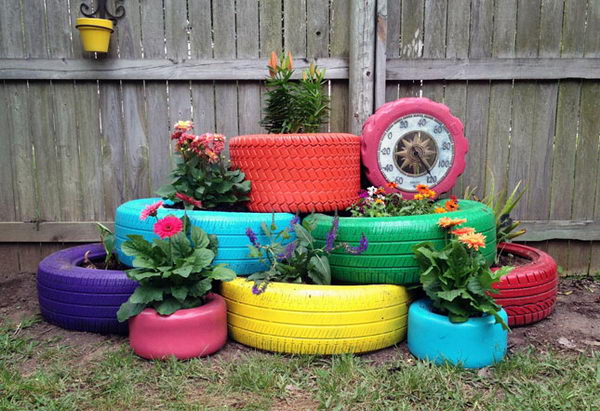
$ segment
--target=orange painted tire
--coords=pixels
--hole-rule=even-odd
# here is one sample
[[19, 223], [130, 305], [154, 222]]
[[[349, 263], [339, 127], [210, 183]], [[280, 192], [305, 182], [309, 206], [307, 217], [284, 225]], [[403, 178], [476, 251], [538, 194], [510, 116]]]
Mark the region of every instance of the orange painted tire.
[[316, 133], [314, 134], [271, 134], [249, 135], [234, 137], [230, 142], [230, 153], [232, 164], [243, 171], [252, 184], [250, 196], [249, 209], [256, 212], [322, 212], [345, 209], [357, 200], [360, 183], [360, 137], [354, 135], [341, 133]]

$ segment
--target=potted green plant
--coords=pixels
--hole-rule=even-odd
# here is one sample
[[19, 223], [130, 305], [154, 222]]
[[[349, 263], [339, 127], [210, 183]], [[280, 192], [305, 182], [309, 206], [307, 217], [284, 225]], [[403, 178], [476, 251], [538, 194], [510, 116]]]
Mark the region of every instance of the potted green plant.
[[[147, 241], [156, 238], [151, 220], [139, 217], [145, 209], [154, 210], [160, 218], [171, 214], [182, 218], [185, 212], [192, 224], [201, 228], [206, 232], [217, 236], [220, 244], [215, 263], [226, 263], [240, 275], [248, 274], [266, 267], [255, 258], [249, 257], [247, 251], [248, 240], [244, 230], [249, 226], [256, 230], [260, 229], [261, 224], [271, 220], [271, 213], [249, 213], [245, 206], [251, 186], [244, 173], [230, 164], [223, 154], [226, 139], [223, 135], [208, 133], [198, 135], [193, 133], [193, 125], [191, 121], [179, 121], [174, 127], [171, 139], [175, 144], [175, 152], [178, 157], [177, 165], [171, 174], [171, 181], [156, 192], [163, 198], [136, 199], [125, 203], [117, 208], [115, 220], [117, 251], [120, 261], [132, 267], [133, 258], [122, 251], [122, 245], [130, 234], [142, 235]], [[287, 224], [295, 215], [287, 213], [279, 213], [274, 216], [278, 224]]]
[[[362, 235], [359, 245], [355, 247], [342, 243], [337, 243], [338, 220], [334, 218], [325, 244], [318, 246], [311, 234], [313, 226], [307, 221], [299, 225], [297, 220], [283, 230], [278, 231], [275, 225], [263, 227], [271, 241], [262, 244], [252, 230], [248, 230], [251, 254], [265, 260], [269, 268], [243, 279], [221, 284], [221, 293], [227, 302], [229, 331], [232, 338], [240, 343], [265, 350], [295, 354], [322, 354], [353, 353], [377, 350], [397, 343], [403, 339], [406, 333], [406, 318], [409, 295], [404, 287], [392, 285], [341, 286], [332, 284], [328, 256], [332, 251], [338, 249], [350, 254], [360, 254], [368, 248], [368, 239]], [[292, 230], [296, 235], [296, 240], [285, 242]]]
[[[371, 187], [360, 192], [360, 199], [348, 209], [350, 216], [339, 218], [339, 235], [340, 241], [348, 242], [354, 246], [358, 244], [362, 232], [370, 239], [370, 248], [362, 255], [347, 255], [335, 250], [330, 257], [332, 276], [336, 282], [369, 284], [373, 283], [410, 284], [417, 283], [419, 278], [419, 266], [411, 250], [414, 245], [426, 240], [437, 246], [444, 246], [445, 234], [437, 225], [437, 221], [442, 212], [457, 218], [467, 218], [476, 229], [487, 236], [487, 245], [483, 253], [489, 265], [495, 260], [495, 220], [492, 210], [479, 202], [464, 200], [459, 200], [452, 196], [448, 199], [435, 201], [436, 193], [425, 185], [418, 185], [416, 195], [411, 199], [404, 199], [401, 194], [394, 191], [396, 187], [395, 183], [388, 183], [387, 187]], [[312, 217], [316, 223], [314, 234], [318, 244], [324, 244], [332, 216], [317, 214]]]
[[412, 354], [421, 359], [426, 359], [438, 364], [446, 361], [469, 368], [481, 368], [502, 360], [505, 356], [507, 344], [508, 318], [506, 313], [489, 294], [495, 292], [493, 285], [511, 271], [512, 267], [504, 267], [495, 271], [490, 270], [488, 263], [479, 250], [486, 246], [485, 236], [471, 227], [456, 227], [468, 221], [463, 218], [441, 217], [438, 222], [439, 227], [446, 231], [448, 236], [444, 248], [439, 248], [428, 242], [422, 242], [414, 246], [414, 254], [421, 268], [420, 282], [428, 298], [417, 301], [410, 307], [408, 325], [408, 347]]
[[247, 174], [253, 185], [248, 206], [252, 211], [271, 212], [298, 212], [329, 211], [346, 208], [356, 200], [360, 184], [360, 137], [343, 133], [325, 133], [320, 131], [327, 118], [329, 101], [326, 92], [325, 71], [312, 64], [304, 71], [299, 79], [294, 79], [294, 68], [291, 54], [279, 57], [273, 52], [268, 64], [269, 76], [266, 81], [267, 92], [262, 125], [269, 134], [244, 135], [233, 138], [230, 143], [230, 153], [232, 162]]
[[223, 298], [210, 292], [214, 281], [232, 281], [237, 274], [224, 266], [212, 264], [217, 251], [217, 239], [191, 223], [187, 216], [180, 218], [171, 215], [158, 219], [156, 210], [147, 214], [155, 218], [154, 231], [159, 236], [150, 243], [140, 235], [128, 235], [129, 239], [122, 245], [122, 251], [133, 258], [134, 268], [126, 271], [127, 276], [139, 284], [127, 302], [123, 303], [117, 313], [118, 321], [129, 320], [129, 343], [137, 355], [149, 359], [160, 359], [172, 356], [182, 359], [208, 355], [218, 350], [225, 344], [227, 336], [226, 321], [226, 307]]

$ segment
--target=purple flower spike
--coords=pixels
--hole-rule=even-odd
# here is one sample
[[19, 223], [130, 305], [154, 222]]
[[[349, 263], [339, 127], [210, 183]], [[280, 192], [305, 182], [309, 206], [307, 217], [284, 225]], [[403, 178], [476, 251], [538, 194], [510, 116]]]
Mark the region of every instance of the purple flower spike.
[[255, 284], [252, 288], [252, 293], [255, 295], [259, 295], [264, 292], [264, 287], [260, 287]]
[[353, 247], [347, 244], [344, 244], [344, 249], [345, 247], [346, 252], [356, 255], [361, 254], [367, 250], [368, 246], [368, 241], [365, 235], [363, 234], [362, 234], [360, 239], [359, 244], [357, 247]]
[[277, 256], [279, 260], [290, 260], [296, 248], [296, 240], [292, 242], [288, 243], [283, 253]]
[[299, 223], [300, 219], [299, 216], [296, 215], [290, 222], [289, 225], [289, 230], [290, 232], [294, 232], [294, 226]]
[[250, 241], [255, 247], [260, 248], [260, 244], [259, 243], [256, 235], [250, 227], [249, 226], [246, 230], [246, 234]]
[[339, 223], [339, 217], [335, 216], [333, 220], [333, 222], [331, 228], [327, 234], [326, 241], [326, 245], [324, 249], [327, 252], [332, 251], [335, 245], [335, 240], [337, 236], [337, 234]]

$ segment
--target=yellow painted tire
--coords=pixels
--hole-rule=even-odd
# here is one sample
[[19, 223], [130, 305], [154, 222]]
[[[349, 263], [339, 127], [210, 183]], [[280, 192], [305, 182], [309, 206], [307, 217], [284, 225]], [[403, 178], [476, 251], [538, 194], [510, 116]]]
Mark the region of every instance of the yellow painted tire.
[[367, 352], [391, 346], [403, 340], [406, 336], [407, 310], [410, 296], [404, 287], [395, 285], [363, 285], [325, 286], [283, 283], [270, 283], [265, 292], [259, 295], [252, 294], [253, 282], [239, 278], [221, 285], [221, 294], [227, 301], [229, 334], [233, 340], [258, 349], [293, 354], [330, 354]]

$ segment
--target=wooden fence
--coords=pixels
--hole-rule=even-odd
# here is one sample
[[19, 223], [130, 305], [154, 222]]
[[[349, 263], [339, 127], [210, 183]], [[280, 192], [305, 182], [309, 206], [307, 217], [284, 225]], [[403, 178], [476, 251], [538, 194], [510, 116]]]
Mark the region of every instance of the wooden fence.
[[230, 136], [259, 131], [266, 59], [271, 50], [292, 51], [300, 68], [313, 59], [327, 70], [332, 113], [324, 130], [357, 132], [363, 120], [382, 102], [406, 96], [423, 96], [445, 103], [464, 121], [470, 146], [466, 171], [455, 190], [459, 194], [467, 185], [477, 186], [481, 194], [489, 187], [492, 174], [498, 188], [512, 188], [520, 179], [528, 183], [528, 192], [514, 215], [528, 222], [528, 240], [549, 251], [569, 273], [599, 270], [600, 264], [600, 193], [600, 1], [579, 0], [126, 0], [126, 17], [119, 21], [106, 57], [83, 52], [74, 22], [79, 15], [80, 0], [0, 0], [0, 165], [0, 270], [33, 270], [41, 256], [70, 242], [90, 241], [96, 237], [93, 221], [112, 221], [115, 207], [129, 199], [149, 196], [164, 181], [173, 163], [168, 137], [171, 124], [180, 119], [193, 119], [198, 130], [217, 131]]

